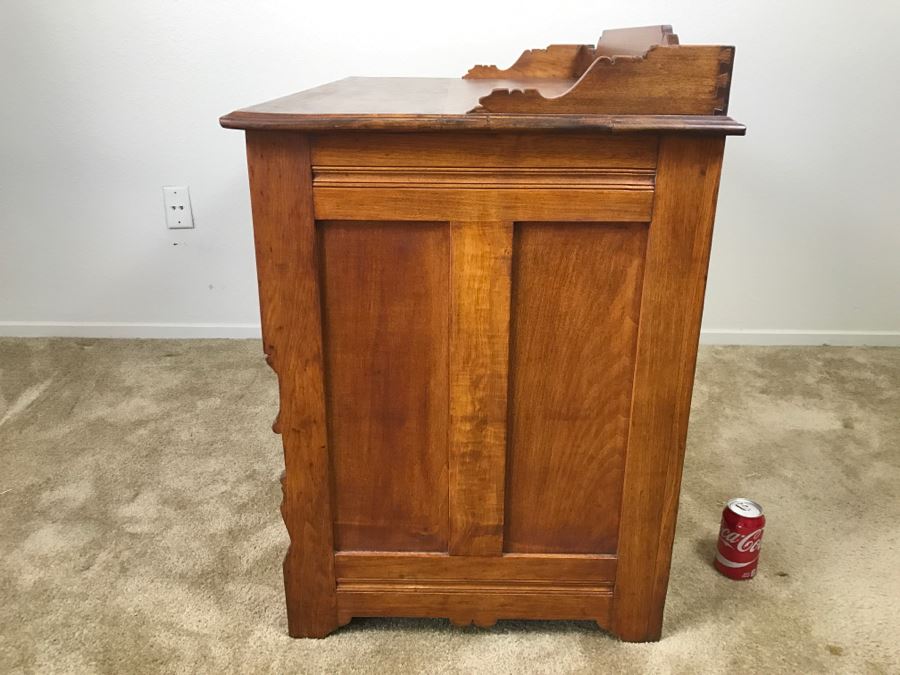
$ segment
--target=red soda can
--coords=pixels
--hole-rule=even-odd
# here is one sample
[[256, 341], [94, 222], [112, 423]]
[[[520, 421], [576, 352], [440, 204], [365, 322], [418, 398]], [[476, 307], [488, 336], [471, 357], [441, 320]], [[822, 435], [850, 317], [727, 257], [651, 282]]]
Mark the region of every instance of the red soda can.
[[739, 580], [753, 578], [756, 574], [765, 522], [762, 507], [756, 502], [743, 498], [737, 498], [728, 501], [723, 511], [714, 565], [718, 571], [728, 578]]

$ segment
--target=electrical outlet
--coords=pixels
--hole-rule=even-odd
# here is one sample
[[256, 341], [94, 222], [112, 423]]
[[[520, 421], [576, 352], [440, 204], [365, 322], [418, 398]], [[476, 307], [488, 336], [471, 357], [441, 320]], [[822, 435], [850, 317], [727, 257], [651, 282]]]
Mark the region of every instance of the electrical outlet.
[[167, 229], [190, 229], [194, 228], [189, 189], [187, 186], [163, 186], [166, 223]]

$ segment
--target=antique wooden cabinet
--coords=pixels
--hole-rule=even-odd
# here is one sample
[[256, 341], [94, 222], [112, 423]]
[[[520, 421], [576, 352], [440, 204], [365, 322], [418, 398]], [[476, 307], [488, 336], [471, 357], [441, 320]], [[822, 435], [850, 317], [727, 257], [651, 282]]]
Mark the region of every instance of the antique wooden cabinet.
[[463, 79], [351, 78], [226, 115], [221, 124], [246, 131], [265, 353], [278, 376], [281, 406], [275, 427], [282, 435], [286, 465], [282, 511], [291, 542], [284, 565], [290, 635], [321, 637], [357, 616], [447, 617], [455, 623], [486, 626], [502, 618], [589, 619], [627, 641], [660, 638], [724, 136], [745, 130], [726, 115], [733, 48], [680, 45], [668, 26], [606, 31], [597, 45], [560, 45], [525, 52], [509, 70], [476, 65]]

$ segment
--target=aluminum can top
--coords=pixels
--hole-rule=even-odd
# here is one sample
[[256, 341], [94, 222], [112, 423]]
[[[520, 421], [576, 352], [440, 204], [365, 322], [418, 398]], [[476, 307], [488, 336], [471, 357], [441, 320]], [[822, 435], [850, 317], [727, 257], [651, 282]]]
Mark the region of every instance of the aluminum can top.
[[744, 498], [736, 498], [728, 501], [725, 507], [730, 511], [739, 516], [752, 519], [761, 517], [763, 513], [762, 505], [752, 500]]

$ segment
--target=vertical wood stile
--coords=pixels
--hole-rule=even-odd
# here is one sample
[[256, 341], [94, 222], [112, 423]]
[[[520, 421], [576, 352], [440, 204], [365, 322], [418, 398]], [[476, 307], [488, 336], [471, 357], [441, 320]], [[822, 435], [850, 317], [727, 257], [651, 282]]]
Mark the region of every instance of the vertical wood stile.
[[617, 577], [614, 595], [613, 632], [626, 641], [658, 640], [660, 636], [676, 517], [714, 216], [724, 142], [722, 137], [663, 136], [660, 143], [653, 217], [649, 229], [629, 437], [620, 522]]
[[291, 540], [284, 564], [289, 631], [293, 637], [323, 637], [336, 628], [337, 623], [329, 465], [326, 434], [320, 292], [308, 138], [300, 133], [247, 131], [247, 147], [264, 347], [269, 362], [278, 376], [281, 405], [278, 422], [284, 449], [286, 473], [283, 483], [282, 513]]
[[450, 412], [450, 547], [451, 555], [493, 556], [502, 554], [510, 311], [510, 284], [513, 224], [509, 222], [451, 222]]

